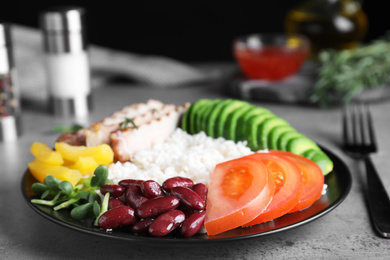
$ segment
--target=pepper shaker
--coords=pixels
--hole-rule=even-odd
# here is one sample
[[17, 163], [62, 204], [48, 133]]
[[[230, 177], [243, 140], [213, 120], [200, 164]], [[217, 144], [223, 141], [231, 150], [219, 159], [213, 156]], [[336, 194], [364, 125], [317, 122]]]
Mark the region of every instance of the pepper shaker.
[[20, 134], [20, 114], [19, 95], [17, 87], [15, 83], [16, 74], [13, 55], [11, 36], [11, 28], [10, 24], [0, 22], [0, 141], [3, 142], [15, 141]]
[[83, 117], [87, 116], [91, 108], [91, 95], [90, 74], [85, 27], [84, 22], [85, 12], [83, 8], [79, 7], [64, 6], [47, 9], [40, 15], [40, 27], [43, 32], [45, 56], [49, 88], [50, 100], [50, 107], [55, 115], [68, 117], [70, 116]]

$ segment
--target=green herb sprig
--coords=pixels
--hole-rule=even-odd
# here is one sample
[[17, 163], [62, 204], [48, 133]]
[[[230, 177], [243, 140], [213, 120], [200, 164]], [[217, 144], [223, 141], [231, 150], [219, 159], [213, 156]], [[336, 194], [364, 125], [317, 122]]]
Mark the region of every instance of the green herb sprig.
[[138, 129], [138, 128], [134, 121], [130, 118], [125, 118], [125, 120], [121, 125], [120, 129], [123, 130], [127, 127], [130, 122], [132, 124], [134, 128]]
[[100, 197], [96, 192], [100, 187], [108, 183], [108, 166], [101, 165], [95, 169], [93, 177], [83, 179], [74, 187], [69, 181], [62, 181], [52, 176], [47, 176], [44, 181], [44, 183], [37, 182], [32, 185], [32, 189], [40, 198], [31, 200], [31, 203], [43, 205], [52, 207], [56, 211], [66, 208], [72, 208], [70, 214], [72, 218], [79, 220], [94, 217], [96, 218], [95, 225], [97, 225], [97, 218], [101, 215], [108, 209], [109, 192], [105, 194], [103, 201], [101, 201]]
[[390, 31], [385, 36], [367, 45], [359, 47], [355, 49], [338, 51], [334, 50], [325, 50], [321, 52], [319, 56], [320, 66], [318, 72], [318, 78], [310, 98], [311, 102], [318, 103], [324, 107], [328, 106], [334, 101], [340, 101], [347, 103], [366, 88], [375, 88], [384, 86], [390, 82]]

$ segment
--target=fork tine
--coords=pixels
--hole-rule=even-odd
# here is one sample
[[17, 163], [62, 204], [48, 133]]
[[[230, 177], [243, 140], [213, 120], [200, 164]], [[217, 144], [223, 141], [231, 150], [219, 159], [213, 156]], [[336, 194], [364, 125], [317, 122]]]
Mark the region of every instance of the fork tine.
[[363, 145], [368, 144], [367, 141], [367, 132], [366, 132], [368, 125], [367, 114], [366, 107], [364, 103], [359, 104], [361, 105], [356, 105], [357, 112], [359, 116], [360, 133], [361, 139], [360, 141], [362, 146]]
[[371, 145], [372, 145], [374, 151], [378, 150], [377, 149], [377, 144], [375, 134], [374, 127], [372, 119], [370, 106], [368, 103], [366, 106], [366, 114], [368, 129], [369, 140]]
[[[358, 108], [355, 103], [355, 105], [352, 106], [351, 111], [352, 109], [351, 116], [352, 137], [352, 140], [354, 145], [357, 145], [358, 143], [358, 130], [361, 130], [363, 126], [361, 123], [362, 123], [359, 119], [357, 115], [358, 113]], [[360, 125], [360, 128], [357, 126]]]
[[365, 154], [375, 152], [377, 151], [377, 144], [375, 138], [374, 128], [369, 104], [363, 103], [353, 103], [348, 105], [344, 106], [342, 117], [343, 131], [343, 144], [345, 149], [358, 153]]
[[343, 142], [345, 147], [351, 146], [356, 144], [356, 131], [355, 127], [356, 123], [355, 115], [353, 106], [349, 104], [350, 105], [345, 105], [343, 111], [343, 128], [342, 126], [343, 132]]

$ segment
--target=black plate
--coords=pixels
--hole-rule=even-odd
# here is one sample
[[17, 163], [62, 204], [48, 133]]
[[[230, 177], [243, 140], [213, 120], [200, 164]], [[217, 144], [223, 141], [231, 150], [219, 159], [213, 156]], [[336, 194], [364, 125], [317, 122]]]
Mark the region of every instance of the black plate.
[[145, 235], [135, 235], [123, 230], [117, 230], [110, 232], [94, 227], [92, 221], [79, 221], [75, 220], [70, 217], [70, 210], [65, 210], [55, 211], [50, 207], [33, 204], [29, 201], [35, 196], [30, 186], [36, 181], [30, 172], [27, 170], [22, 180], [21, 186], [24, 197], [29, 206], [39, 214], [53, 222], [68, 228], [85, 233], [115, 239], [129, 240], [135, 242], [164, 244], [175, 245], [181, 245], [185, 244], [190, 245], [245, 239], [258, 237], [280, 232], [294, 228], [315, 220], [328, 213], [339, 205], [347, 196], [351, 188], [352, 180], [349, 170], [345, 164], [337, 157], [332, 153], [323, 149], [334, 162], [334, 170], [326, 176], [325, 181], [327, 185], [327, 190], [326, 194], [321, 196], [311, 207], [301, 211], [283, 216], [270, 222], [246, 228], [239, 228], [214, 236], [209, 236], [205, 234], [201, 234], [188, 238], [171, 235], [161, 238], [156, 238]]

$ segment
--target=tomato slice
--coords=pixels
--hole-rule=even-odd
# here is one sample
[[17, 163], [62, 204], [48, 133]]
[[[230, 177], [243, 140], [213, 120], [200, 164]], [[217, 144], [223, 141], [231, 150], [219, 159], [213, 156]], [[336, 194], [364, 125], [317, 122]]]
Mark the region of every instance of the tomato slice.
[[207, 205], [205, 221], [205, 227], [208, 235], [214, 235], [239, 227], [253, 219], [261, 213], [269, 204], [272, 199], [274, 192], [274, 181], [271, 174], [267, 169], [264, 164], [257, 160], [250, 158], [240, 158], [218, 164], [213, 172], [210, 176], [209, 192], [207, 198]]
[[303, 187], [301, 197], [298, 203], [290, 212], [290, 213], [294, 212], [310, 207], [313, 203], [319, 199], [322, 193], [324, 182], [324, 176], [319, 166], [311, 160], [299, 155], [284, 151], [271, 151], [271, 153], [275, 153], [286, 157], [291, 160], [297, 165], [301, 172], [302, 176], [302, 181]]
[[290, 160], [285, 157], [274, 153], [260, 152], [242, 158], [254, 158], [264, 163], [269, 171], [272, 173], [275, 181], [275, 194], [270, 204], [261, 214], [251, 221], [242, 226], [250, 226], [270, 221], [283, 215], [289, 212], [292, 208], [296, 206], [299, 201], [302, 189], [302, 177], [299, 168]]

